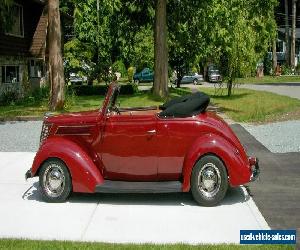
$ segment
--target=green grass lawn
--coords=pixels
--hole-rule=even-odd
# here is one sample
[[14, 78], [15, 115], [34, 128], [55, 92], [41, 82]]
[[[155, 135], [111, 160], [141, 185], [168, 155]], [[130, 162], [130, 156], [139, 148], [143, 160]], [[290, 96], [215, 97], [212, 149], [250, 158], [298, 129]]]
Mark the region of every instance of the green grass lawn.
[[290, 82], [288, 83], [293, 83], [297, 82], [300, 83], [300, 75], [297, 75], [293, 76], [265, 76], [260, 78], [256, 77], [242, 78], [238, 78], [237, 77], [236, 82], [243, 84], [266, 84], [272, 83], [276, 84], [281, 83], [285, 83]]
[[[17, 116], [37, 116], [42, 117], [44, 113], [49, 111], [47, 105], [47, 99], [37, 102], [33, 102], [4, 106], [0, 106], [0, 118], [13, 118]], [[93, 96], [68, 96], [66, 103], [66, 109], [62, 112], [72, 112], [88, 110], [92, 110], [100, 108], [103, 102], [104, 96], [98, 95]], [[121, 107], [130, 107], [151, 106], [158, 105], [162, 104], [165, 100], [154, 97], [150, 92], [142, 91], [138, 93], [130, 96], [119, 96], [118, 101], [121, 105]], [[170, 91], [170, 98], [190, 93], [190, 89], [186, 88], [182, 88], [178, 89], [172, 88]]]
[[[235, 89], [234, 93], [231, 97], [227, 97], [227, 93], [225, 89], [222, 96], [218, 95], [214, 95], [214, 88], [206, 88], [200, 87], [199, 89], [204, 92], [210, 95], [212, 103], [220, 107], [222, 111], [235, 121], [240, 122], [264, 122], [288, 119], [300, 119], [300, 100], [267, 92], [263, 91], [257, 91], [245, 89]], [[285, 115], [288, 113], [290, 115]]]
[[[225, 96], [226, 92], [225, 90], [222, 96], [214, 95], [214, 88], [198, 88], [211, 96], [212, 103], [216, 105], [232, 119], [238, 122], [265, 122], [290, 119], [300, 119], [300, 100], [295, 99], [271, 93], [244, 89], [235, 89], [234, 94], [230, 97]], [[6, 106], [0, 106], [0, 118], [13, 118], [17, 116], [38, 116], [42, 117], [44, 113], [48, 111], [47, 104], [47, 100], [43, 100], [38, 102]], [[65, 112], [72, 112], [97, 109], [102, 105], [104, 96], [75, 96], [68, 98]], [[131, 96], [120, 96], [119, 100], [121, 107], [148, 106], [160, 105], [164, 100], [154, 97], [151, 93], [144, 91]], [[170, 98], [190, 93], [190, 89], [186, 88], [171, 88]]]
[[116, 250], [120, 249], [137, 250], [194, 250], [198, 249], [209, 250], [227, 250], [231, 249], [236, 250], [240, 249], [243, 250], [289, 250], [296, 249], [292, 246], [286, 245], [228, 245], [224, 244], [220, 245], [200, 245], [172, 244], [165, 245], [145, 244], [119, 244], [97, 243], [91, 243], [59, 241], [44, 241], [22, 240], [6, 239], [2, 239], [0, 242], [0, 249], [15, 249], [30, 250], [41, 249], [45, 250], [50, 249], [70, 249], [91, 250], [95, 249]]

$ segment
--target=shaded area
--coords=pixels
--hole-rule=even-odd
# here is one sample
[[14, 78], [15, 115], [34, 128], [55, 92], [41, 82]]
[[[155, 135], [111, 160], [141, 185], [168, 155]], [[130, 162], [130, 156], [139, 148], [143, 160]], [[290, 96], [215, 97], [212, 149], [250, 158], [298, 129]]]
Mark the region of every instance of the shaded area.
[[241, 126], [237, 124], [231, 126], [237, 135], [247, 151], [248, 155], [253, 155], [258, 157], [260, 162], [261, 172], [260, 178], [255, 182], [249, 184], [250, 193], [256, 204], [272, 229], [297, 229], [297, 246], [300, 247], [300, 212], [300, 153], [286, 153], [282, 154], [276, 153], [272, 153], [258, 141]]

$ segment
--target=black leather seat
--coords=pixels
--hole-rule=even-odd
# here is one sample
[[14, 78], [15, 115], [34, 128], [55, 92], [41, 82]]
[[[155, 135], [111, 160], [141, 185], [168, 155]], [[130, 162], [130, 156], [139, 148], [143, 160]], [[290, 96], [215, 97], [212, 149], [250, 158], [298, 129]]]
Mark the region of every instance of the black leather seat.
[[205, 111], [210, 101], [210, 97], [205, 94], [201, 92], [196, 92], [196, 93], [172, 99], [159, 107], [163, 110], [159, 115], [163, 117], [186, 117], [196, 115], [200, 113]]

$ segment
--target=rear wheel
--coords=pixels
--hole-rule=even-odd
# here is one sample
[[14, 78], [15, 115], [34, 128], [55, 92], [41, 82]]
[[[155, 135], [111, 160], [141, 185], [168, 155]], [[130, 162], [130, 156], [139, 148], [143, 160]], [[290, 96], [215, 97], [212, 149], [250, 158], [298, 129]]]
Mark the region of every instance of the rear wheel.
[[194, 85], [197, 85], [198, 83], [198, 79], [194, 79], [193, 82]]
[[44, 200], [48, 202], [62, 202], [66, 200], [69, 196], [71, 192], [72, 188], [71, 176], [65, 164], [61, 160], [57, 159], [50, 159], [45, 162], [42, 166], [39, 173], [39, 187], [41, 193]]
[[134, 83], [138, 85], [140, 82], [140, 80], [139, 79], [135, 79], [134, 82]]
[[227, 172], [225, 167], [221, 160], [217, 157], [213, 155], [207, 155], [200, 159], [196, 164], [193, 169], [191, 179], [191, 188], [192, 194], [194, 198], [200, 205], [205, 206], [214, 206], [220, 202], [224, 197], [227, 191], [228, 187], [228, 181]]

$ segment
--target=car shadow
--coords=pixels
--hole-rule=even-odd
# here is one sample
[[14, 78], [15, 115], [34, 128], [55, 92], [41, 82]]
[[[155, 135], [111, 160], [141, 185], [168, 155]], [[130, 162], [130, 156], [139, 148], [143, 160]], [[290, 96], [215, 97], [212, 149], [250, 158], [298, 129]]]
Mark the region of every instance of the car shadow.
[[[156, 194], [152, 193], [142, 194], [137, 193], [133, 194], [133, 193], [120, 194], [102, 193], [89, 194], [83, 193], [75, 193], [71, 195], [68, 201], [70, 203], [94, 203], [114, 205], [141, 205], [174, 206], [199, 206], [194, 200], [191, 193], [158, 193]], [[239, 187], [234, 188], [229, 188], [227, 193], [224, 199], [218, 206], [222, 206], [233, 205], [239, 203], [247, 202], [250, 198], [249, 194], [245, 192], [245, 188]], [[22, 196], [23, 200], [33, 201], [44, 202], [40, 193], [38, 190], [38, 182], [35, 182], [31, 187], [26, 190]]]

